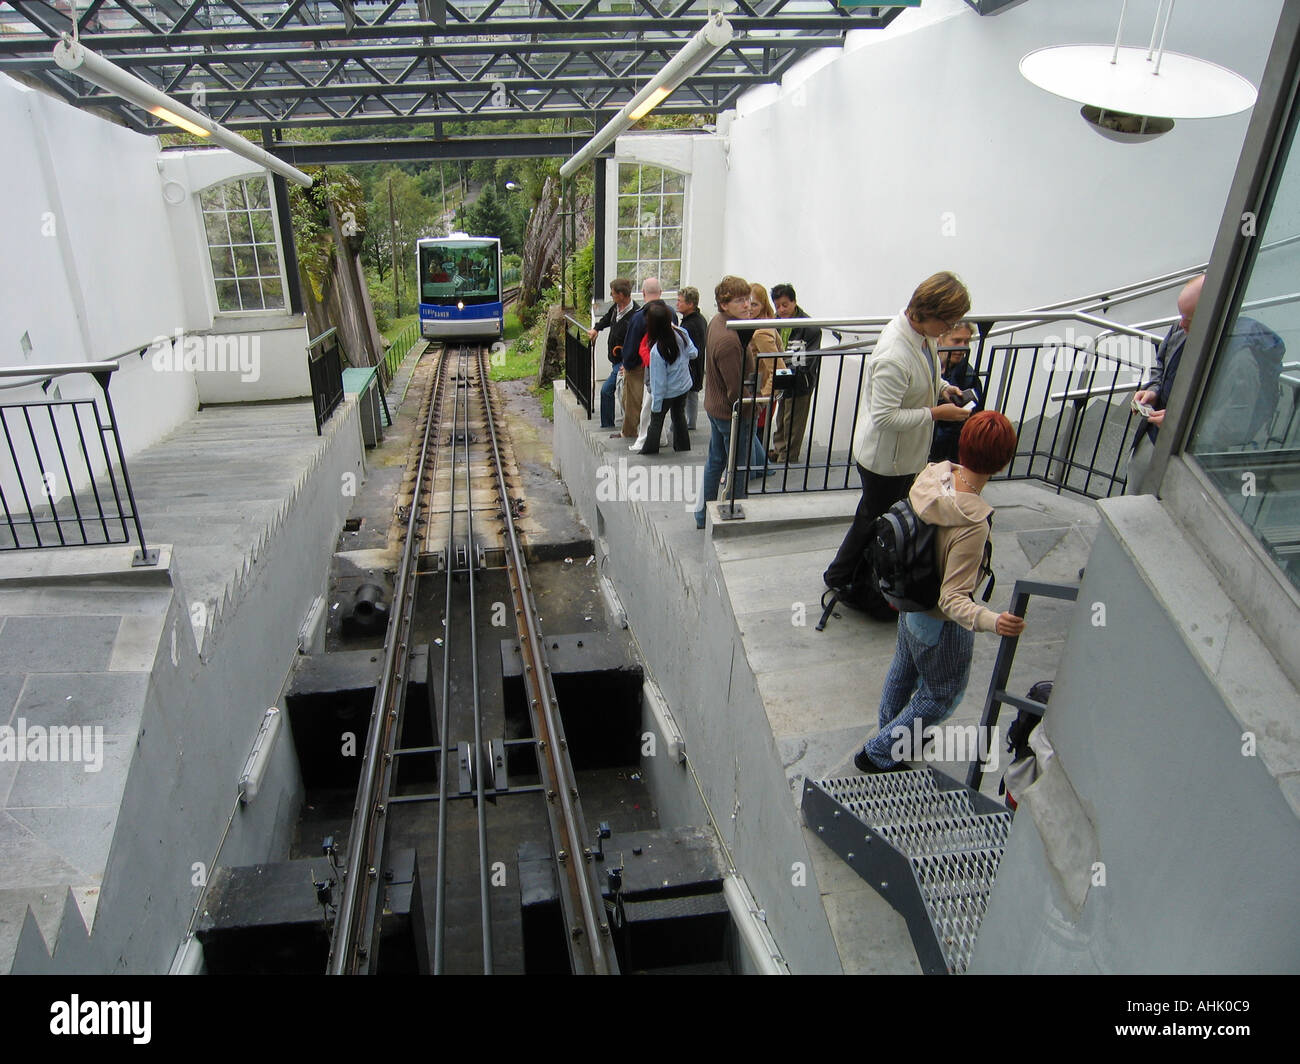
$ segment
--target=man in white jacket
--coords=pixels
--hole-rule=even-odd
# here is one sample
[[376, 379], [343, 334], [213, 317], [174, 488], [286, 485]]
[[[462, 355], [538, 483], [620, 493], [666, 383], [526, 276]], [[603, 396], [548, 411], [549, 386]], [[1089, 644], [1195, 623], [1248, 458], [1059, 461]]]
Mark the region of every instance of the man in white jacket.
[[854, 581], [855, 570], [859, 570], [875, 519], [907, 494], [914, 478], [926, 464], [935, 421], [963, 421], [971, 415], [960, 406], [940, 401], [960, 393], [942, 379], [934, 343], [966, 315], [971, 305], [966, 287], [950, 272], [935, 273], [916, 288], [906, 309], [885, 327], [867, 363], [852, 449], [864, 490], [852, 524], [833, 562], [823, 575], [826, 586], [840, 591], [849, 605], [858, 605], [876, 619], [891, 620], [897, 615], [879, 593], [871, 574], [859, 571], [859, 581]]

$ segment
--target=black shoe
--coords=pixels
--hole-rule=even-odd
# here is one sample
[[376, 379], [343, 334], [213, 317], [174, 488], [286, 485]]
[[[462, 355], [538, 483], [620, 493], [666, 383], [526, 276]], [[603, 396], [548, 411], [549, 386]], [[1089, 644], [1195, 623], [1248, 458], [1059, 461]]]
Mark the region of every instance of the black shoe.
[[864, 748], [858, 751], [853, 760], [856, 768], [865, 773], [874, 774], [908, 770], [910, 766], [905, 762], [899, 762], [887, 767], [881, 767], [871, 760]]

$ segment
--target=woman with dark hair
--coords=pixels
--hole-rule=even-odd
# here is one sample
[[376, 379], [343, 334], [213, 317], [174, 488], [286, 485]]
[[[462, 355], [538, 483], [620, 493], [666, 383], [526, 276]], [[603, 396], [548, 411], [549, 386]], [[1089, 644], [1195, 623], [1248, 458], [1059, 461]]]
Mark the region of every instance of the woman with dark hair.
[[913, 722], [919, 720], [921, 728], [940, 723], [953, 712], [962, 699], [969, 678], [975, 631], [994, 632], [1001, 636], [1018, 636], [1024, 629], [1024, 619], [1010, 612], [997, 613], [975, 602], [972, 595], [979, 581], [993, 508], [979, 496], [988, 479], [1008, 465], [1016, 450], [1016, 433], [1008, 419], [997, 411], [984, 411], [970, 417], [959, 436], [959, 465], [946, 461], [928, 465], [917, 477], [907, 496], [919, 519], [935, 527], [934, 550], [941, 583], [938, 605], [928, 612], [907, 612], [900, 615], [895, 656], [884, 685], [878, 715], [879, 730], [855, 756], [854, 763], [862, 772], [881, 772], [907, 768], [907, 758], [920, 756], [912, 744]]
[[685, 330], [673, 324], [667, 306], [661, 302], [647, 304], [645, 312], [646, 335], [650, 345], [650, 390], [652, 397], [650, 422], [646, 440], [641, 452], [644, 456], [659, 453], [663, 424], [666, 416], [671, 410], [673, 434], [673, 450], [686, 452], [690, 447], [685, 408], [692, 383], [690, 364], [698, 355], [697, 349]]

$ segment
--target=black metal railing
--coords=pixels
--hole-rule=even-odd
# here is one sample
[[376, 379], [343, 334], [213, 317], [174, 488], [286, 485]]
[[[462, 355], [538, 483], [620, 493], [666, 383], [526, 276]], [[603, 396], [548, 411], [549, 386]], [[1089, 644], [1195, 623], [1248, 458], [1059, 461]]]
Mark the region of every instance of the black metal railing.
[[312, 392], [317, 435], [321, 435], [324, 424], [344, 398], [342, 354], [339, 343], [337, 329], [331, 328], [319, 336], [309, 340], [308, 349], [309, 374]]
[[37, 400], [0, 404], [0, 428], [5, 444], [0, 472], [1, 550], [29, 550], [131, 543], [133, 529], [139, 546], [132, 563], [139, 566], [157, 564], [158, 552], [147, 547], [109, 390], [112, 374], [119, 368], [116, 361], [63, 366], [11, 367], [0, 370], [0, 378], [29, 379], [49, 392], [52, 380], [72, 375], [89, 374], [100, 390], [89, 398]]
[[[1051, 340], [993, 345], [984, 329], [969, 358], [981, 398], [980, 409], [995, 409], [1007, 416], [1017, 430], [1018, 446], [1014, 459], [997, 480], [1035, 480], [1097, 500], [1123, 491], [1126, 456], [1137, 425], [1128, 400], [1153, 363], [1156, 344], [1147, 337], [1126, 337], [1128, 351], [1098, 353], [1090, 346]], [[726, 499], [745, 495], [854, 489], [859, 486], [852, 449], [874, 339], [804, 355], [817, 369], [799, 449], [788, 448], [779, 463], [770, 459], [774, 431], [784, 403], [796, 404], [797, 375], [783, 371], [785, 360], [800, 352], [761, 355], [733, 412], [733, 444], [728, 453]]]
[[587, 336], [588, 329], [566, 314], [564, 321], [565, 375], [567, 386], [585, 410], [588, 420], [592, 418], [593, 372], [593, 345]]
[[[1018, 636], [1006, 636], [1001, 638], [982, 713], [980, 725], [981, 733], [989, 737], [989, 744], [982, 749], [993, 749], [991, 744], [998, 741], [997, 726], [1002, 705], [1025, 710], [1041, 718], [1045, 706], [1029, 699], [1013, 695], [1007, 689], [1018, 643]], [[1025, 617], [1031, 597], [1035, 595], [1068, 602], [1076, 602], [1079, 586], [1018, 579], [1014, 586], [1009, 611], [1019, 617]], [[978, 792], [983, 778], [983, 765], [977, 756], [969, 765], [965, 784]]]

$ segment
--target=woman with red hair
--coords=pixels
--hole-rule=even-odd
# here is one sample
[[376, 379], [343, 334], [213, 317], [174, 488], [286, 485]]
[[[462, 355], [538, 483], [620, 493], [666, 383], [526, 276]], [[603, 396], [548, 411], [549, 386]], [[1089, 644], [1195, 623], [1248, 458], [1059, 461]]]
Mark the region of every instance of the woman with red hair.
[[975, 631], [994, 632], [1001, 636], [1018, 636], [1024, 629], [1024, 619], [1007, 611], [999, 614], [978, 604], [973, 598], [990, 530], [992, 507], [980, 497], [987, 480], [1007, 466], [1016, 451], [1016, 433], [1008, 418], [994, 410], [975, 414], [964, 424], [958, 443], [959, 464], [946, 461], [928, 465], [918, 476], [907, 497], [921, 521], [935, 526], [934, 549], [941, 582], [938, 606], [928, 612], [907, 612], [900, 615], [895, 656], [884, 685], [878, 716], [879, 730], [854, 757], [855, 766], [866, 773], [907, 769], [906, 757], [898, 758], [900, 750], [915, 757], [921, 752], [910, 748], [914, 721], [919, 719], [922, 728], [940, 723], [953, 712], [962, 699], [969, 676]]

